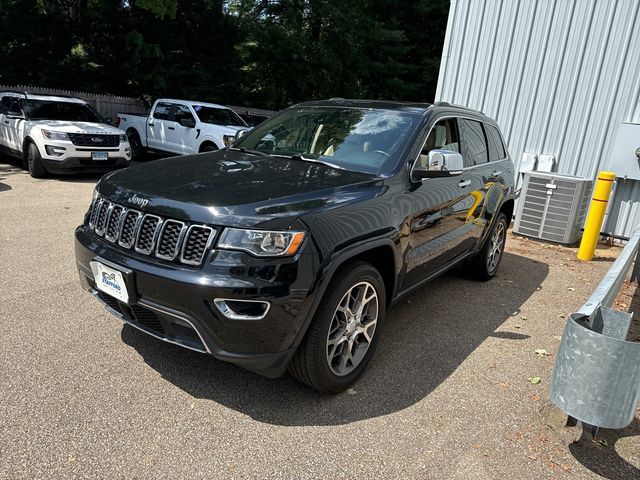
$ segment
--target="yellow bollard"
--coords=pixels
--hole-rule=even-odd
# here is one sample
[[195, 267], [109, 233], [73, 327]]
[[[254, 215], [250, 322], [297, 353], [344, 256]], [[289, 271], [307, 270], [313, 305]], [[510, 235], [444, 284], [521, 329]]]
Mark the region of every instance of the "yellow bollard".
[[601, 171], [596, 182], [590, 207], [577, 257], [581, 261], [591, 261], [594, 256], [603, 221], [615, 178], [615, 173], [606, 171]]

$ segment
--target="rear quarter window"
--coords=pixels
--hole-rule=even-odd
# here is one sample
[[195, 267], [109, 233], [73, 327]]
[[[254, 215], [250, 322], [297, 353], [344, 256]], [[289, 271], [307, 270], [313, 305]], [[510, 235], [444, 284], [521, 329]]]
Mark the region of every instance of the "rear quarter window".
[[505, 148], [500, 134], [497, 128], [492, 125], [485, 124], [485, 131], [487, 135], [487, 138], [489, 150], [489, 161], [495, 161], [503, 159], [507, 157]]

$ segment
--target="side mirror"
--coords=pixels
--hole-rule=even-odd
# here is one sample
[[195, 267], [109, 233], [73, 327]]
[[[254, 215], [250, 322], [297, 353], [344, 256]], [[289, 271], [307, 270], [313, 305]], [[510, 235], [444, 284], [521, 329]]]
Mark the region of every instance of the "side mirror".
[[249, 129], [241, 129], [237, 131], [235, 135], [235, 140], [237, 140], [248, 133], [251, 130]]
[[191, 118], [180, 118], [178, 122], [181, 126], [189, 128], [195, 128], [196, 124], [195, 120]]
[[107, 118], [104, 118], [106, 124], [109, 125], [113, 125], [113, 118], [109, 117], [105, 117]]
[[6, 113], [6, 118], [11, 119], [23, 119], [25, 118], [22, 112], [10, 111]]
[[464, 162], [461, 154], [448, 150], [434, 149], [429, 152], [426, 166], [419, 166], [414, 168], [412, 172], [412, 177], [416, 179], [453, 176], [460, 175], [464, 167]]

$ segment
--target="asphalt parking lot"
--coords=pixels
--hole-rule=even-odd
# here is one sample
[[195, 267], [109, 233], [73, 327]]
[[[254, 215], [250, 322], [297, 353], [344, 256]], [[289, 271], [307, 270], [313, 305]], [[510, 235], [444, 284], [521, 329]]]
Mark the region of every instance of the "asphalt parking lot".
[[[287, 376], [272, 381], [195, 352], [157, 341], [121, 323], [80, 288], [73, 255], [73, 233], [88, 207], [96, 178], [59, 178], [36, 180], [20, 169], [0, 159], [0, 478], [405, 478], [452, 479], [483, 478], [640, 478], [640, 421], [619, 432], [606, 432], [594, 443], [577, 428], [564, 428], [561, 416], [548, 403], [547, 389], [565, 317], [583, 303], [619, 250], [615, 247], [601, 250], [596, 261], [586, 264], [575, 261], [575, 250], [510, 237], [500, 274], [490, 283], [476, 283], [450, 273], [407, 297], [389, 311], [377, 354], [354, 390], [335, 396], [321, 396]], [[638, 297], [627, 290], [623, 308], [637, 308]], [[536, 375], [542, 379], [537, 386], [527, 380]], [[551, 356], [535, 355], [543, 347]]]

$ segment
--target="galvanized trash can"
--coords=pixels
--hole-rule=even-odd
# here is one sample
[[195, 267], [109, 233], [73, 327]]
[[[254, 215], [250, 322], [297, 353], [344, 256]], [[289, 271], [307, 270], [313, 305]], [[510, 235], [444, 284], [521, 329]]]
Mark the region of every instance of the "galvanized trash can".
[[590, 318], [579, 314], [574, 314], [569, 318], [562, 338], [550, 387], [550, 398], [555, 405], [572, 417], [592, 426], [615, 429], [624, 428], [632, 422], [640, 399], [640, 343], [625, 341], [633, 314], [631, 314], [600, 306]]

